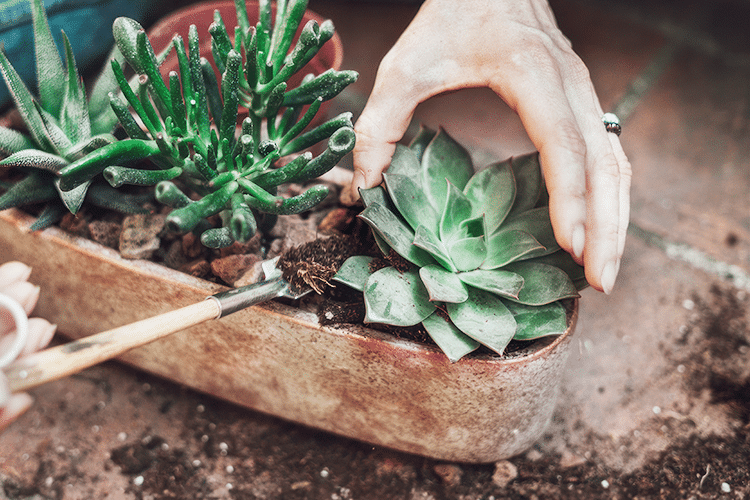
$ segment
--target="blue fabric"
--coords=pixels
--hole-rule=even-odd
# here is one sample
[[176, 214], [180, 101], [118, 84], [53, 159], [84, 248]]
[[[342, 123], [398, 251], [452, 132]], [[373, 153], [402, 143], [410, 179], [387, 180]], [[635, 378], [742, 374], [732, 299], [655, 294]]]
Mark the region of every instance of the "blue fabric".
[[[64, 30], [71, 42], [80, 72], [84, 71], [90, 63], [106, 54], [114, 43], [111, 29], [113, 21], [120, 16], [127, 16], [142, 22], [154, 2], [146, 0], [43, 0], [52, 32], [61, 54], [63, 53], [60, 31]], [[12, 64], [30, 88], [34, 88], [36, 84], [32, 26], [29, 0], [0, 0], [0, 42]], [[0, 77], [0, 109], [10, 103], [10, 97], [4, 80]]]

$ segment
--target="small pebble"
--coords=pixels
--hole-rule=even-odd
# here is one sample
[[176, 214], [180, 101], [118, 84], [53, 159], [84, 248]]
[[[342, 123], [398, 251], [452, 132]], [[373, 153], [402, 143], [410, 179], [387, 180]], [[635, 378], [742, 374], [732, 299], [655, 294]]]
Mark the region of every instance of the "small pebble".
[[460, 485], [463, 473], [463, 470], [459, 466], [452, 464], [439, 464], [434, 466], [434, 471], [441, 479], [446, 486], [453, 487]]
[[658, 406], [654, 406], [652, 409], [652, 410], [655, 415], [659, 415], [661, 412], [661, 408]]
[[518, 471], [516, 466], [508, 460], [495, 463], [495, 469], [492, 478], [492, 482], [497, 486], [503, 488], [505, 487], [518, 477]]
[[200, 467], [201, 465], [201, 461], [196, 459], [196, 460], [193, 461], [192, 464], [194, 467]]
[[684, 309], [689, 310], [693, 310], [695, 306], [695, 302], [689, 299], [685, 299], [687, 300], [684, 300], [682, 305]]
[[125, 432], [121, 432], [117, 435], [117, 439], [122, 442], [123, 442], [127, 439], [127, 435]]
[[601, 483], [602, 487], [606, 489], [609, 488], [610, 484], [607, 480], [603, 480]]
[[199, 413], [203, 413], [205, 410], [205, 406], [201, 404], [196, 407], [196, 411]]
[[234, 468], [232, 465], [227, 465], [225, 471], [230, 474], [234, 472], [235, 469]]
[[133, 484], [137, 486], [139, 486], [143, 485], [144, 481], [144, 477], [142, 476], [138, 476], [133, 479]]
[[329, 471], [326, 469], [324, 469], [320, 471], [320, 476], [323, 478], [328, 478], [329, 476]]
[[731, 492], [731, 488], [729, 484], [725, 482], [724, 482], [721, 484], [721, 488], [722, 492], [727, 493]]
[[230, 490], [233, 489], [233, 484], [231, 483], [227, 483], [226, 485], [226, 489]]
[[677, 372], [680, 373], [684, 373], [686, 369], [687, 368], [683, 365], [681, 364], [677, 366]]

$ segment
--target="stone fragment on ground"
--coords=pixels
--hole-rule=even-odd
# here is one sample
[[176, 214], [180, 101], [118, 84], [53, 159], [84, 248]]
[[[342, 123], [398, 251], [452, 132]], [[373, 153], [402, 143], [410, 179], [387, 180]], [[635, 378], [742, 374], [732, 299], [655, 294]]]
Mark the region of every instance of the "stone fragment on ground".
[[160, 248], [160, 240], [159, 235], [164, 229], [165, 216], [160, 214], [134, 214], [124, 217], [122, 231], [120, 235], [119, 248], [122, 257], [129, 259], [148, 259]]

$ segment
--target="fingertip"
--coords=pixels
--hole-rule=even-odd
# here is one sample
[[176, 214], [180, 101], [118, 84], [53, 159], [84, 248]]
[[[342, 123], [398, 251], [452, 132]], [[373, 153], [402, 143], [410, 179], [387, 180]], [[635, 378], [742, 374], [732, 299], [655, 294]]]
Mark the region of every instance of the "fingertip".
[[0, 408], [0, 432], [6, 428], [30, 408], [34, 401], [32, 397], [25, 393], [12, 395], [7, 401], [3, 408]]
[[32, 269], [27, 265], [18, 261], [12, 261], [0, 265], [0, 286], [4, 286], [19, 282], [27, 281], [30, 276]]

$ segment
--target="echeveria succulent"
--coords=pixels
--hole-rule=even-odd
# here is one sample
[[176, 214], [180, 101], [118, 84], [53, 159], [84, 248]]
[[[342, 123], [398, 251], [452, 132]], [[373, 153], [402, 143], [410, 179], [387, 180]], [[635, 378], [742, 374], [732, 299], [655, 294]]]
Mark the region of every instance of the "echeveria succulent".
[[[308, 2], [297, 0], [278, 5], [277, 24], [272, 28], [270, 2], [260, 2], [259, 24], [250, 28], [245, 3], [237, 0], [238, 25], [232, 42], [218, 11], [209, 30], [212, 37], [213, 59], [222, 76], [217, 80], [213, 68], [199, 53], [200, 42], [196, 27], [191, 25], [186, 48], [180, 36], [173, 38], [180, 71], [171, 73], [167, 83], [162, 79], [152, 46], [141, 26], [127, 18], [116, 19], [113, 30], [118, 47], [141, 80], [141, 92], [131, 91], [119, 64], [113, 60], [113, 70], [127, 103], [113, 95], [112, 106], [130, 138], [101, 150], [99, 157], [88, 157], [60, 171], [63, 190], [101, 174], [115, 187], [123, 184], [156, 185], [156, 199], [175, 208], [167, 218], [167, 227], [178, 232], [201, 231], [201, 242], [210, 247], [224, 247], [235, 241], [247, 241], [256, 231], [256, 213], [278, 215], [299, 213], [316, 205], [328, 195], [328, 189], [320, 184], [289, 200], [277, 195], [277, 188], [281, 183], [310, 181], [329, 170], [355, 146], [350, 112], [344, 113], [306, 132], [322, 102], [333, 97], [358, 76], [355, 72], [329, 70], [316, 77], [309, 74], [298, 88], [287, 89], [287, 80], [304, 66], [333, 34], [333, 26], [329, 21], [320, 26], [314, 20], [305, 25], [293, 49], [292, 41]], [[112, 157], [128, 159], [149, 157], [156, 166], [131, 168], [112, 166]], [[327, 148], [315, 158], [308, 151], [283, 164], [280, 158], [300, 152], [327, 138]], [[205, 219], [219, 213], [224, 227], [211, 229]], [[242, 105], [249, 109], [237, 135], [238, 114]]]
[[[0, 71], [13, 97], [17, 109], [26, 126], [28, 135], [0, 126], [0, 155], [7, 156], [0, 165], [17, 169], [27, 174], [20, 181], [4, 186], [8, 189], [0, 198], [0, 209], [37, 203], [47, 203], [46, 207], [31, 229], [40, 229], [57, 221], [66, 211], [77, 212], [86, 197], [93, 203], [126, 211], [142, 211], [139, 204], [128, 196], [117, 194], [105, 184], [91, 185], [90, 180], [73, 183], [62, 189], [56, 174], [66, 166], [87, 156], [100, 147], [117, 142], [112, 132], [118, 120], [110, 108], [108, 94], [118, 88], [112, 72], [107, 69], [100, 75], [88, 100], [76, 66], [71, 45], [63, 31], [62, 36], [67, 61], [63, 64], [54, 41], [41, 0], [31, 0], [31, 7], [39, 98], [32, 95], [4, 53], [0, 49]], [[122, 57], [116, 49], [110, 56], [116, 59]]]
[[[385, 259], [357, 255], [348, 259], [336, 275], [337, 280], [363, 292], [366, 309], [365, 322], [404, 326], [422, 325], [452, 362], [483, 345], [501, 355], [512, 339], [522, 340], [563, 333], [566, 328], [566, 309], [561, 301], [579, 296], [577, 290], [585, 285], [583, 270], [555, 241], [548, 211], [546, 194], [536, 153], [513, 158], [493, 164], [475, 173], [469, 153], [441, 129], [438, 133], [424, 128], [410, 146], [398, 146], [385, 176], [384, 186], [361, 191], [365, 209], [360, 216], [371, 228]], [[377, 265], [384, 260], [391, 265]]]

